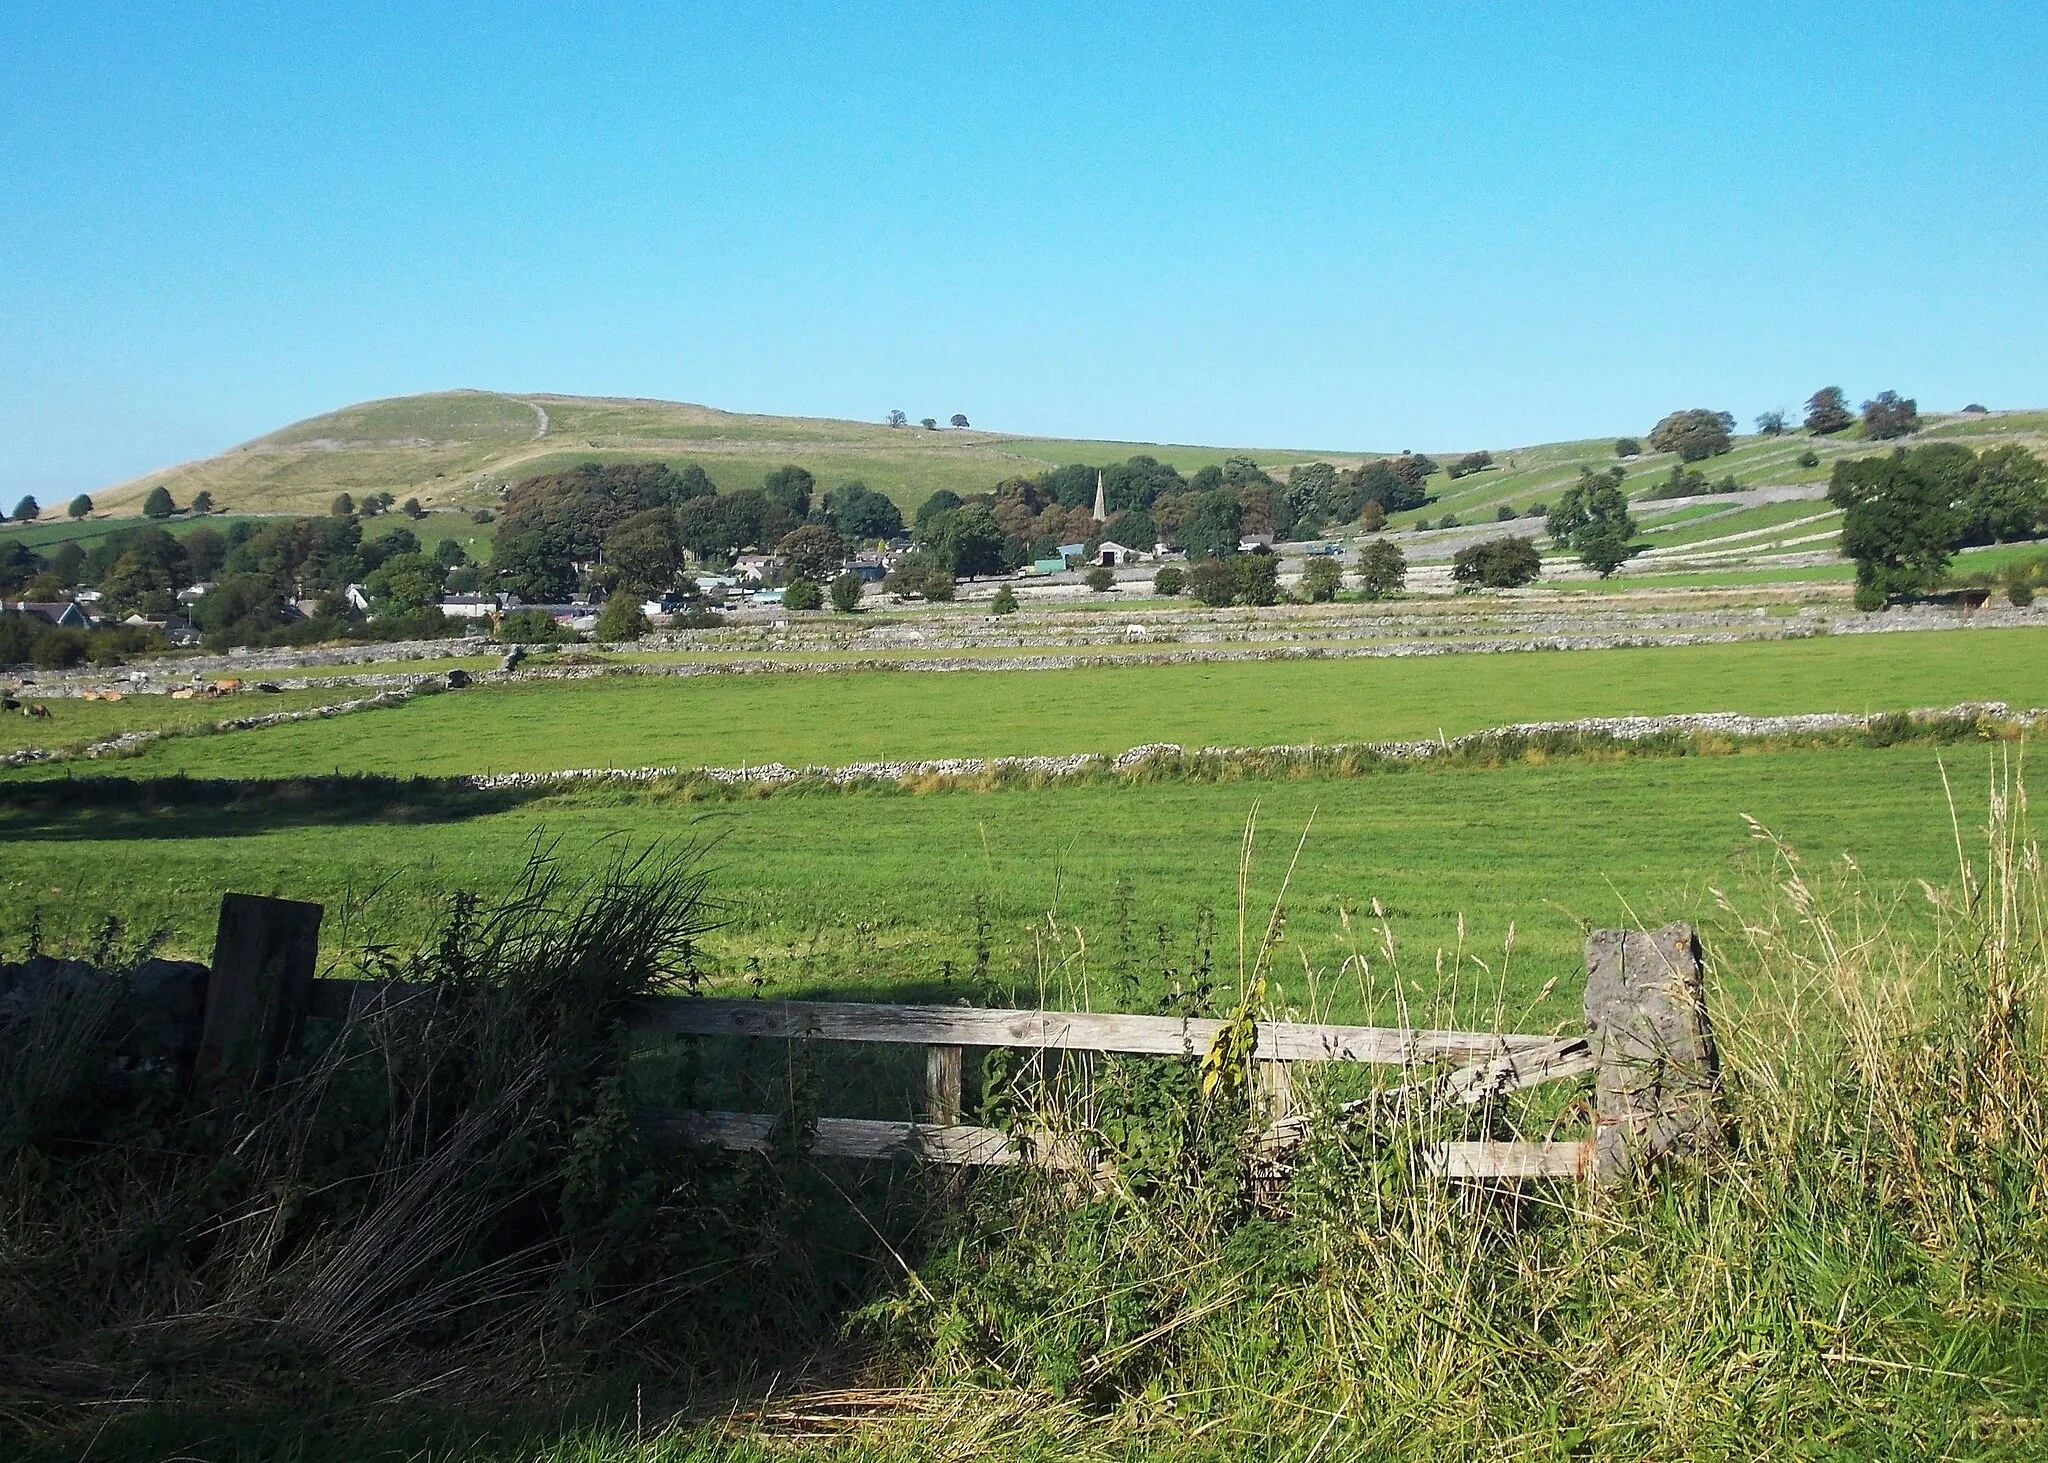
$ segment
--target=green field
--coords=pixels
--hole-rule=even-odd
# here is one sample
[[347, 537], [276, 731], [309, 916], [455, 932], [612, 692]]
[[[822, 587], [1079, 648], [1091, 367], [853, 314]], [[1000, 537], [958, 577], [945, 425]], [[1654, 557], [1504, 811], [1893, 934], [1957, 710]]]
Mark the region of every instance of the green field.
[[1118, 751], [1149, 742], [1241, 747], [1446, 736], [1522, 721], [1721, 710], [1759, 714], [1906, 709], [1993, 698], [2021, 706], [2048, 705], [2048, 630], [2027, 629], [1817, 637], [1786, 641], [1579, 652], [1208, 663], [1023, 672], [834, 672], [512, 683], [420, 699], [405, 707], [231, 735], [166, 741], [126, 764], [137, 776], [288, 777], [339, 771], [437, 776], [615, 766], [835, 765], [854, 761]]
[[242, 807], [141, 788], [105, 807], [51, 808], [31, 785], [0, 785], [0, 896], [14, 936], [38, 910], [47, 936], [81, 938], [110, 906], [135, 929], [168, 928], [175, 949], [204, 953], [220, 891], [233, 888], [318, 900], [331, 910], [324, 941], [331, 959], [368, 941], [419, 939], [452, 890], [508, 891], [531, 848], [547, 845], [572, 869], [657, 841], [715, 838], [716, 886], [731, 903], [731, 925], [711, 942], [717, 979], [763, 978], [776, 994], [947, 998], [970, 994], [974, 899], [985, 901], [999, 977], [1015, 998], [1036, 1002], [1040, 946], [1058, 965], [1046, 1001], [1084, 1001], [1080, 938], [1092, 948], [1086, 992], [1105, 1005], [1117, 882], [1127, 882], [1148, 969], [1154, 930], [1165, 928], [1181, 960], [1198, 907], [1217, 910], [1233, 943], [1238, 835], [1255, 808], [1263, 832], [1253, 900], [1262, 919], [1297, 837], [1314, 822], [1289, 899], [1291, 949], [1281, 966], [1291, 1001], [1306, 998], [1305, 957], [1340, 1015], [1363, 1016], [1357, 988], [1332, 984], [1346, 945], [1338, 910], [1387, 909], [1421, 1000], [1435, 997], [1435, 952], [1465, 940], [1494, 966], [1512, 924], [1517, 934], [1505, 990], [1518, 1010], [1555, 976], [1559, 991], [1538, 1013], [1546, 1023], [1571, 1016], [1582, 926], [1712, 917], [1710, 887], [1754, 889], [1749, 813], [1801, 846], [1817, 872], [1845, 851], [1886, 888], [1945, 875], [1953, 859], [1938, 758], [1947, 760], [1967, 806], [1985, 770], [1980, 749], [1907, 747], [1385, 772], [1353, 778], [972, 792], [791, 795], [694, 805], [651, 793], [591, 789], [524, 799], [459, 798], [433, 812], [252, 798]]
[[[0, 715], [0, 753], [27, 746], [48, 749], [70, 748], [109, 739], [134, 730], [189, 732], [212, 727], [224, 720], [295, 711], [375, 694], [355, 687], [323, 690], [289, 690], [274, 694], [247, 692], [219, 699], [175, 701], [165, 694], [131, 694], [118, 703], [84, 701], [74, 697], [50, 698], [41, 702], [51, 713], [49, 720], [31, 719], [18, 714]], [[36, 700], [32, 686], [21, 693], [23, 699]]]

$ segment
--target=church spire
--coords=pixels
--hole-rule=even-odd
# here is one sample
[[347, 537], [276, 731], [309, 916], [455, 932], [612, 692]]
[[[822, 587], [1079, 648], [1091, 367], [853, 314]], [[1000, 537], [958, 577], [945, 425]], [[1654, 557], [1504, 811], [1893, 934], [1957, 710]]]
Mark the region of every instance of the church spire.
[[1104, 473], [1099, 469], [1093, 512], [1093, 522], [1102, 523], [1107, 521], [1107, 517], [1104, 486]]

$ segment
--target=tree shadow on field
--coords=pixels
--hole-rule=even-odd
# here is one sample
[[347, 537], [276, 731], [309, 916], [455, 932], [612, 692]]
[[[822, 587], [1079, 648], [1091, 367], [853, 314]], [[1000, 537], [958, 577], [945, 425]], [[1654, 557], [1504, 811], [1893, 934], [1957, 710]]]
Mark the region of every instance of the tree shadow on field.
[[0, 783], [0, 841], [83, 841], [212, 838], [259, 835], [282, 828], [455, 822], [507, 811], [540, 796], [539, 788], [480, 789], [464, 778], [400, 778], [372, 775], [335, 775], [323, 777], [275, 779], [229, 779], [82, 777]]

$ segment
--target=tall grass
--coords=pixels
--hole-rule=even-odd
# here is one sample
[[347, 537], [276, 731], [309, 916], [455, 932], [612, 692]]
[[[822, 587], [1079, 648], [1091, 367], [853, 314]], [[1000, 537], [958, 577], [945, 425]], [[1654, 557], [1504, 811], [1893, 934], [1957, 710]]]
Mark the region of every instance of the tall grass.
[[[1258, 1149], [1271, 1096], [1201, 1060], [1133, 1059], [1056, 1072], [997, 1062], [984, 1076], [983, 1120], [1065, 1127], [1113, 1161], [1100, 1183], [1007, 1169], [926, 1191], [870, 1189], [791, 1142], [719, 1187], [684, 1177], [663, 1217], [701, 1236], [704, 1206], [732, 1206], [743, 1242], [650, 1249], [637, 1272], [597, 1266], [596, 1204], [629, 1216], [604, 1242], [651, 1243], [629, 1182], [586, 1180], [616, 1148], [605, 1075], [564, 1108], [538, 1098], [560, 1075], [530, 1075], [537, 1032], [573, 1029], [588, 1008], [549, 995], [581, 988], [577, 938], [556, 927], [517, 963], [551, 971], [517, 1007], [463, 1027], [468, 1094], [422, 1136], [389, 1101], [377, 1181], [309, 1228], [246, 1183], [217, 1208], [236, 1243], [146, 1270], [155, 1288], [96, 1311], [98, 1331], [249, 1344], [251, 1318], [312, 1338], [364, 1377], [379, 1372], [346, 1338], [381, 1325], [382, 1352], [510, 1373], [533, 1354], [513, 1333], [528, 1326], [569, 1347], [609, 1308], [659, 1341], [610, 1358], [665, 1391], [658, 1413], [519, 1438], [422, 1449], [419, 1458], [1095, 1458], [2036, 1457], [2048, 1450], [2048, 889], [2016, 759], [1995, 748], [1982, 819], [1955, 817], [1955, 878], [1894, 895], [1845, 859], [1818, 871], [1759, 825], [1765, 892], [1721, 903], [1704, 930], [1731, 1143], [1716, 1159], [1596, 1191], [1566, 1183], [1452, 1187], [1418, 1172], [1418, 1141], [1443, 1136], [1579, 1136], [1589, 1116], [1587, 1088], [1553, 1087], [1467, 1112], [1437, 1104], [1427, 1072], [1398, 1073], [1371, 1095], [1356, 1071], [1297, 1076], [1303, 1145], [1277, 1170]], [[1455, 949], [1416, 962], [1384, 918], [1361, 919], [1339, 964], [1279, 979], [1286, 920], [1241, 909], [1236, 945], [1207, 921], [1185, 942], [1119, 925], [1093, 940], [1048, 920], [1037, 970], [1049, 1000], [1256, 1016], [1260, 1000], [1317, 1013], [1341, 981], [1382, 1021], [1419, 1009], [1514, 1027], [1512, 950]], [[765, 1331], [824, 1343], [853, 1307], [829, 1384], [764, 1374], [718, 1409], [691, 1403], [687, 1384], [721, 1334], [738, 1357]], [[13, 1280], [25, 1255], [44, 1268], [35, 1288], [9, 1290], [5, 1310], [115, 1272], [82, 1264], [60, 1278], [54, 1244], [23, 1244], [19, 1217], [59, 1212], [18, 1158], [0, 1231]], [[834, 1272], [806, 1185], [823, 1182], [872, 1224], [876, 1244]], [[254, 1169], [296, 1173], [283, 1139], [248, 1133]], [[368, 1279], [405, 1255], [430, 1256], [383, 1294]], [[54, 1328], [42, 1347], [77, 1359], [84, 1331]], [[429, 1172], [476, 1169], [508, 1176], [454, 1187]], [[94, 1235], [113, 1223], [103, 1208], [64, 1233]], [[505, 1227], [513, 1211], [557, 1216], [541, 1228]], [[817, 1101], [790, 1077], [792, 1116]], [[504, 1155], [532, 1141], [536, 1168]]]
[[[1024, 1429], [1078, 1456], [1570, 1456], [1663, 1457], [2039, 1455], [2048, 1389], [2048, 1212], [2048, 891], [2018, 774], [2000, 762], [1975, 847], [1958, 831], [1956, 881], [1920, 891], [1938, 915], [1931, 939], [1846, 863], [1818, 875], [1758, 827], [1778, 878], [1761, 908], [1724, 907], [1710, 936], [1713, 1017], [1728, 1067], [1728, 1158], [1598, 1193], [1561, 1184], [1485, 1191], [1417, 1180], [1412, 1139], [1434, 1118], [1411, 1109], [1372, 1123], [1310, 1089], [1310, 1141], [1271, 1211], [1204, 1116], [1214, 1112], [1191, 1065], [1164, 1110], [1182, 1141], [1166, 1160], [1125, 1165], [1140, 1178], [1079, 1202], [1060, 1183], [1020, 1176], [973, 1190], [956, 1233], [901, 1295], [867, 1312], [867, 1324], [921, 1356], [898, 1380], [916, 1390], [971, 1388], [1042, 1399]], [[1397, 992], [1410, 980], [1387, 931], [1345, 974]], [[1477, 1118], [1529, 1130], [1585, 1120], [1581, 1104]], [[1483, 997], [1497, 970], [1441, 970]], [[976, 1412], [964, 1441], [1003, 1411]], [[918, 1422], [926, 1447], [954, 1446]]]
[[715, 919], [694, 854], [624, 861], [579, 884], [537, 856], [516, 894], [490, 913], [458, 896], [433, 944], [410, 955], [374, 948], [363, 957], [373, 973], [403, 980], [396, 992], [315, 1039], [263, 1090], [192, 1090], [167, 1073], [124, 1070], [109, 1043], [119, 976], [59, 984], [0, 1031], [0, 1344], [27, 1405], [63, 1392], [228, 1395], [292, 1377], [301, 1386], [392, 1380], [501, 1387], [606, 1338], [673, 1295], [659, 1243], [667, 1198], [635, 1154], [625, 1095], [627, 1003], [644, 992], [694, 979], [694, 944]]

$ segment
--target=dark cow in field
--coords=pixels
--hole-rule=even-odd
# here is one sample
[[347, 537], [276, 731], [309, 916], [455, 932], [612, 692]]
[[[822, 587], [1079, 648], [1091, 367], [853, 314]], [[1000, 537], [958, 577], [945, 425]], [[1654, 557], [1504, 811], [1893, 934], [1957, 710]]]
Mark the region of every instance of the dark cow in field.
[[51, 714], [47, 706], [37, 703], [29, 703], [23, 707], [24, 714], [29, 717], [39, 719], [51, 719]]

